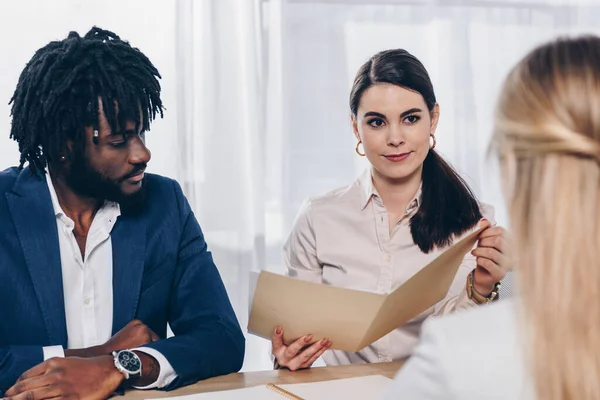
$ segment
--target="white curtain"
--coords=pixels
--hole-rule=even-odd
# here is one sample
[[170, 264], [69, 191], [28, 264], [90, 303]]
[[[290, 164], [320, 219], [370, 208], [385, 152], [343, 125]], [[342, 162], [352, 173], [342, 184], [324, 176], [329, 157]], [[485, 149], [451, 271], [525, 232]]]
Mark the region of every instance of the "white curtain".
[[[162, 74], [163, 97], [167, 110], [164, 119], [156, 122], [147, 138], [153, 157], [148, 170], [178, 179], [195, 211], [225, 283], [242, 327], [247, 325], [249, 269], [267, 269], [282, 272], [281, 248], [302, 200], [351, 182], [367, 164], [354, 153], [355, 140], [349, 124], [348, 94], [353, 76], [360, 65], [376, 52], [388, 48], [404, 48], [418, 56], [430, 72], [442, 111], [438, 135], [438, 149], [460, 170], [482, 201], [496, 205], [498, 222], [507, 224], [497, 171], [487, 154], [493, 108], [501, 82], [513, 64], [536, 44], [562, 33], [600, 32], [597, 26], [600, 8], [597, 1], [439, 0], [435, 1], [395, 0], [106, 0], [97, 3], [84, 0], [23, 0], [0, 2], [0, 50], [3, 73], [0, 79], [0, 124], [0, 169], [18, 164], [16, 145], [8, 139], [10, 124], [8, 103], [17, 81], [18, 75], [35, 50], [51, 40], [64, 38], [70, 29], [84, 34], [93, 24], [115, 31], [149, 56]], [[245, 370], [271, 368], [267, 341], [248, 335]]]
[[[264, 124], [264, 103], [260, 39], [260, 2], [251, 0], [178, 0], [177, 5], [177, 39], [176, 74], [178, 99], [177, 132], [179, 151], [172, 156], [177, 162], [180, 181], [201, 225], [244, 331], [248, 318], [248, 271], [265, 266], [265, 205], [264, 175], [267, 168], [277, 168], [277, 165], [267, 166]], [[270, 363], [261, 338], [248, 337], [244, 370], [268, 368]]]

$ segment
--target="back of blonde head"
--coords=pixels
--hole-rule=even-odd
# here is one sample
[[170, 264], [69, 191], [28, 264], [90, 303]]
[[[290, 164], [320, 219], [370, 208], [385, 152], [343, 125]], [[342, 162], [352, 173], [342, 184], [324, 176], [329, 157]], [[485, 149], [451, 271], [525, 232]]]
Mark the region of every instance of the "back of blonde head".
[[516, 253], [516, 269], [522, 301], [522, 316], [526, 332], [525, 350], [539, 399], [600, 399], [600, 89], [600, 38], [588, 36], [574, 39], [561, 39], [537, 48], [518, 64], [507, 78], [497, 109], [494, 142], [500, 156]]

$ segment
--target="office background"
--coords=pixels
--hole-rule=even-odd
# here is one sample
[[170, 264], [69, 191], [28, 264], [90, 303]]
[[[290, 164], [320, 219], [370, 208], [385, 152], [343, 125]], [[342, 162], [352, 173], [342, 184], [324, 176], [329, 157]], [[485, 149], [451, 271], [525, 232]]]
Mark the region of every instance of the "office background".
[[[245, 327], [248, 316], [248, 270], [263, 269], [284, 272], [280, 251], [301, 202], [306, 198], [352, 182], [367, 165], [354, 151], [355, 141], [349, 121], [348, 95], [355, 70], [373, 54], [387, 48], [404, 48], [416, 55], [429, 69], [441, 108], [441, 118], [437, 134], [437, 149], [458, 168], [481, 200], [496, 206], [498, 223], [507, 224], [498, 171], [487, 151], [494, 104], [502, 80], [513, 64], [536, 44], [560, 34], [599, 33], [600, 0], [311, 0], [105, 0], [98, 2], [83, 0], [3, 0], [0, 5], [0, 170], [18, 163], [17, 145], [9, 139], [10, 121], [8, 104], [20, 72], [35, 50], [52, 40], [65, 38], [70, 29], [83, 34], [94, 25], [112, 30], [142, 50], [161, 71], [166, 118], [156, 121], [146, 138], [153, 157], [147, 170], [177, 179], [181, 183], [203, 229], [241, 323]], [[244, 370], [271, 368], [268, 341], [249, 336]]]

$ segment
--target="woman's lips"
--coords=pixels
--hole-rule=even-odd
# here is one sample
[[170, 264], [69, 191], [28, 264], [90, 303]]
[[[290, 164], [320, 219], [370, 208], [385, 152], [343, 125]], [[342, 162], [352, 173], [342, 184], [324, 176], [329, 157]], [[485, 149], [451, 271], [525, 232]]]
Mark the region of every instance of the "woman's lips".
[[399, 162], [403, 161], [408, 157], [409, 157], [412, 152], [405, 152], [407, 153], [392, 154], [388, 155], [384, 155], [384, 157], [390, 161], [395, 162]]

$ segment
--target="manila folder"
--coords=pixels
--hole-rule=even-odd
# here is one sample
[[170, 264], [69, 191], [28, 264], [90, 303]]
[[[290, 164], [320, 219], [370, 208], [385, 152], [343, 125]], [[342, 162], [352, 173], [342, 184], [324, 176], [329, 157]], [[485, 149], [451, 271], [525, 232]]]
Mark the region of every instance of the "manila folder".
[[356, 352], [399, 327], [445, 298], [464, 256], [472, 249], [482, 228], [478, 228], [454, 244], [403, 284], [388, 294], [380, 294], [310, 282], [264, 271], [260, 272], [249, 318], [248, 331], [264, 338], [270, 339], [276, 326], [282, 326], [284, 330], [284, 341], [289, 343], [304, 335], [311, 333], [315, 342], [325, 337], [333, 341], [331, 349]]

